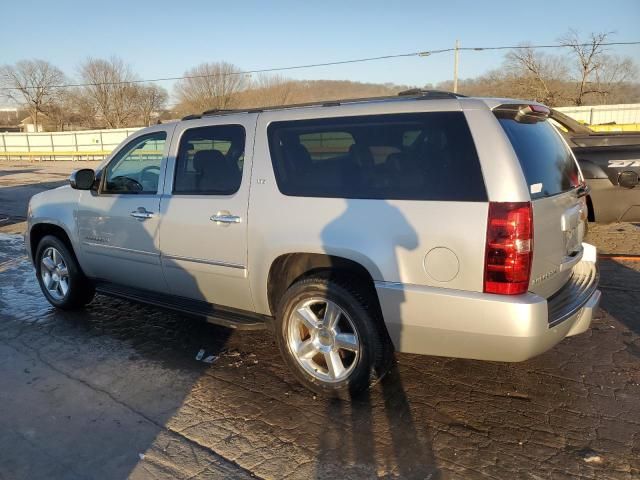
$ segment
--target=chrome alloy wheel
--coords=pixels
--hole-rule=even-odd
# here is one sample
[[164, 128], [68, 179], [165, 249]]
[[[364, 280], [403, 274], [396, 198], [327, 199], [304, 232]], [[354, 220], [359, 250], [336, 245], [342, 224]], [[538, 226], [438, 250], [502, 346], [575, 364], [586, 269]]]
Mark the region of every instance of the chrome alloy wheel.
[[59, 301], [63, 300], [69, 290], [69, 275], [67, 266], [64, 258], [60, 252], [54, 247], [48, 247], [43, 253], [41, 260], [41, 269], [40, 273], [43, 284], [53, 299]]
[[292, 311], [288, 324], [287, 341], [288, 347], [293, 356], [302, 367], [311, 375], [321, 381], [333, 383], [339, 382], [347, 378], [355, 368], [360, 357], [361, 347], [360, 341], [354, 324], [345, 311], [335, 303], [324, 298], [311, 298], [299, 302]]

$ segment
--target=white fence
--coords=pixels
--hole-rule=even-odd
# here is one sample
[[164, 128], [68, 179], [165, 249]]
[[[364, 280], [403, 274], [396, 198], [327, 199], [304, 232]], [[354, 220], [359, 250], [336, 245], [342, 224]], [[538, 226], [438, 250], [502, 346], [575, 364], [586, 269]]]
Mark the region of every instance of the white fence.
[[41, 152], [62, 154], [72, 152], [110, 152], [124, 139], [140, 128], [124, 128], [120, 129], [96, 130], [61, 132], [31, 133], [0, 133], [0, 152], [17, 152], [34, 153]]
[[[0, 133], [0, 158], [8, 158], [17, 157], [71, 159], [85, 157], [98, 158], [106, 156], [111, 151], [123, 140], [141, 128], [123, 128], [117, 129], [35, 133]], [[559, 107], [558, 110], [579, 121], [594, 125], [607, 123], [626, 124], [640, 124], [640, 104], [621, 104], [619, 105], [585, 106], [577, 107]]]
[[585, 106], [575, 107], [558, 107], [556, 109], [577, 120], [593, 125], [610, 123], [623, 124], [636, 124], [640, 123], [640, 104], [620, 104], [616, 105]]

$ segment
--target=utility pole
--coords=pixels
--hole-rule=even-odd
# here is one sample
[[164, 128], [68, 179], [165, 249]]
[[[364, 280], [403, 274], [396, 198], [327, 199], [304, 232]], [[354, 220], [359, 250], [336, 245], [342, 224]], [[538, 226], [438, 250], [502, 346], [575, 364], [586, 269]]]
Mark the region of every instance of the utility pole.
[[457, 94], [458, 86], [458, 72], [459, 50], [459, 40], [456, 40], [455, 44], [454, 55], [454, 63], [453, 86], [453, 92]]

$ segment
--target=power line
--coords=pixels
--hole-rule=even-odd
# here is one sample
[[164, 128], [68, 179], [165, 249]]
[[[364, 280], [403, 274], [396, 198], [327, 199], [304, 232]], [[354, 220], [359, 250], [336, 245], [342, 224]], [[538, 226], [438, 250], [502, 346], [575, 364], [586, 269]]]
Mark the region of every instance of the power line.
[[[251, 74], [268, 73], [349, 64], [410, 57], [423, 57], [455, 51], [456, 47], [448, 48], [388, 55], [310, 64], [249, 70], [233, 72], [210, 74], [177, 76], [148, 79], [107, 82], [59, 84], [48, 88], [68, 88], [89, 86], [131, 84], [171, 81], [190, 79], [215, 77], [251, 75]], [[536, 45], [495, 46], [485, 47], [459, 47], [458, 51], [482, 51], [524, 49], [542, 49], [565, 48], [584, 46], [592, 46], [594, 43], [581, 43], [572, 45], [560, 44]], [[629, 42], [609, 42], [597, 44], [601, 46], [640, 45], [640, 41], [633, 41]], [[0, 90], [20, 90], [24, 88], [33, 89], [42, 88], [35, 86], [27, 86], [23, 87], [0, 87]]]
[[[517, 49], [539, 49], [562, 48], [582, 47], [589, 46], [608, 46], [631, 45], [636, 45], [640, 44], [640, 41], [632, 41], [628, 42], [608, 42], [596, 44], [590, 42], [586, 43], [568, 44], [531, 45], [524, 44], [515, 46], [476, 47], [460, 47], [459, 50], [473, 51], [494, 50]], [[455, 48], [450, 48], [448, 49], [440, 50], [437, 52], [451, 51], [455, 50]]]

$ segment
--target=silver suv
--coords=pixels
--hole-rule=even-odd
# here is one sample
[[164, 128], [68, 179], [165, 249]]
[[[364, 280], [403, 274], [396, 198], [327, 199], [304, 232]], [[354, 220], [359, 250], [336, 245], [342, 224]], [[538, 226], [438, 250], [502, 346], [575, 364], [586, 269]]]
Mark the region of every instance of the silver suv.
[[444, 92], [417, 91], [403, 96], [244, 111], [213, 111], [141, 130], [118, 147], [96, 170], [82, 169], [71, 175], [70, 185], [36, 195], [31, 199], [26, 244], [44, 294], [52, 305], [66, 310], [90, 303], [95, 291], [206, 317], [210, 322], [233, 328], [272, 328], [284, 359], [300, 381], [314, 391], [344, 397], [365, 389], [386, 371], [394, 349], [401, 352], [502, 361], [521, 361], [546, 351], [566, 337], [586, 331], [600, 299], [595, 247], [583, 243], [586, 187], [570, 149], [547, 120], [549, 109], [528, 101], [463, 97]]

